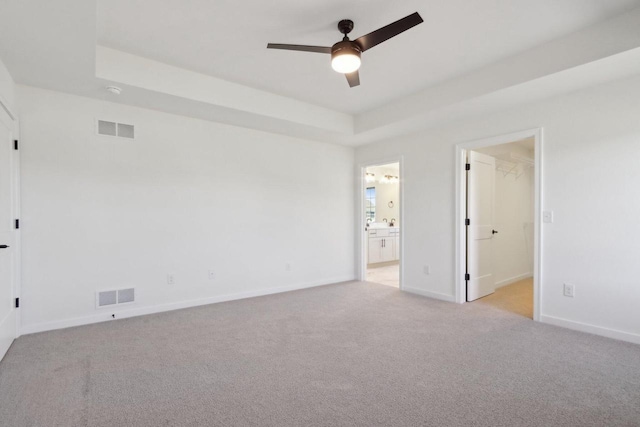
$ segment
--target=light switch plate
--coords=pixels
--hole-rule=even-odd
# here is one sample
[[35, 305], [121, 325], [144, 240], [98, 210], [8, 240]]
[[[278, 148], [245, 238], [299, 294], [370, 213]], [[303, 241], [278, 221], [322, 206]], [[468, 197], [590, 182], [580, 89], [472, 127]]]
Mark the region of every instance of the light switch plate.
[[546, 223], [553, 223], [553, 211], [543, 211], [543, 222]]

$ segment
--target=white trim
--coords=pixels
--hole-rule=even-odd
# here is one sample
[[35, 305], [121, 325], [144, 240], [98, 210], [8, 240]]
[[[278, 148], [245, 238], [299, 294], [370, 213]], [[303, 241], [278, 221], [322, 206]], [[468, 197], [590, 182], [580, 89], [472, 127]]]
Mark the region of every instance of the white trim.
[[199, 299], [137, 308], [128, 310], [118, 310], [107, 312], [100, 310], [101, 314], [30, 325], [23, 327], [21, 331], [22, 335], [41, 332], [114, 320], [111, 314], [115, 314], [115, 319], [135, 317], [150, 314], [170, 311], [187, 308], [229, 301], [275, 294], [350, 281], [355, 281], [355, 276], [347, 276], [337, 277], [326, 280], [272, 288], [217, 296]]
[[465, 303], [465, 283], [464, 279], [465, 269], [465, 237], [464, 226], [466, 204], [465, 195], [465, 167], [467, 150], [503, 144], [533, 137], [535, 142], [534, 179], [535, 184], [534, 193], [535, 204], [534, 209], [534, 263], [533, 267], [534, 289], [533, 315], [535, 320], [539, 322], [542, 309], [542, 289], [541, 285], [542, 259], [542, 230], [541, 223], [543, 170], [542, 160], [543, 156], [543, 128], [536, 128], [518, 132], [475, 140], [455, 145], [455, 187], [456, 195], [455, 256], [455, 301], [459, 303]]
[[12, 336], [15, 331], [14, 329], [15, 325], [15, 317], [17, 317], [14, 308], [0, 321], [0, 359], [1, 361], [12, 344], [15, 338]]
[[410, 293], [430, 298], [448, 302], [455, 302], [455, 296], [453, 295], [446, 294], [435, 292], [425, 290], [411, 287], [405, 287], [403, 290]]
[[9, 107], [8, 103], [5, 98], [1, 95], [0, 96], [0, 106], [8, 115], [12, 121], [16, 121], [17, 120], [17, 116], [13, 113], [12, 109]]
[[366, 225], [363, 213], [364, 211], [366, 182], [365, 177], [366, 168], [394, 163], [399, 163], [399, 225], [399, 289], [404, 291], [404, 246], [405, 238], [404, 215], [404, 155], [399, 155], [358, 164], [357, 167], [357, 194], [359, 194], [357, 205], [356, 220], [356, 224], [358, 227], [358, 232], [356, 233], [357, 243], [356, 247], [358, 251], [357, 255], [359, 270], [357, 274], [360, 281], [366, 281], [367, 261], [365, 255], [367, 234], [364, 230]]
[[495, 288], [497, 288], [504, 287], [522, 280], [533, 277], [533, 275], [531, 272], [527, 272], [522, 274], [505, 279], [495, 283]]
[[[14, 258], [15, 259], [14, 290], [13, 299], [21, 297], [22, 281], [22, 246], [21, 233], [24, 223], [21, 213], [21, 156], [22, 142], [20, 136], [19, 120], [16, 118], [14, 121], [14, 126], [12, 138], [19, 141], [18, 150], [13, 150], [14, 173], [13, 200], [14, 218], [19, 220], [20, 228], [14, 229], [15, 235], [15, 245]], [[21, 321], [21, 308], [16, 308], [17, 313], [15, 317], [16, 327], [16, 338], [20, 337]]]
[[612, 329], [585, 323], [565, 319], [547, 315], [541, 315], [539, 320], [543, 323], [566, 328], [582, 332], [589, 333], [609, 338], [630, 342], [636, 344], [640, 344], [640, 334], [633, 333]]
[[[20, 150], [11, 149], [11, 167], [12, 171], [11, 182], [11, 198], [12, 220], [20, 219], [20, 229], [13, 228], [14, 235], [13, 244], [13, 255], [12, 274], [13, 282], [11, 292], [12, 292], [10, 304], [13, 306], [8, 315], [13, 317], [14, 338], [20, 337], [21, 313], [20, 309], [14, 307], [15, 298], [20, 298], [21, 288], [21, 231], [23, 224], [20, 209]], [[10, 138], [9, 144], [15, 140], [20, 140], [19, 131], [19, 121], [8, 105], [4, 98], [0, 95], [0, 113], [2, 122], [9, 128]], [[2, 328], [6, 328], [8, 317], [2, 320]], [[6, 114], [2, 113], [4, 110]]]

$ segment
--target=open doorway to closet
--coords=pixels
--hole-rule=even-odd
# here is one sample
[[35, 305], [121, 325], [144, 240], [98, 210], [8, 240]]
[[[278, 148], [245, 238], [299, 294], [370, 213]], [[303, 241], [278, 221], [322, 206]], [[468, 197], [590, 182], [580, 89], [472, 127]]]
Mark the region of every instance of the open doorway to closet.
[[474, 278], [467, 285], [467, 302], [476, 300], [533, 319], [533, 270], [534, 162], [535, 150], [533, 137], [519, 141], [472, 150], [468, 154], [468, 162], [471, 166], [467, 188], [467, 206], [468, 218], [479, 218], [468, 226], [467, 242], [469, 266], [478, 267], [467, 270]]
[[365, 229], [363, 245], [365, 270], [364, 280], [371, 282], [400, 288], [400, 260], [401, 254], [400, 243], [400, 162], [364, 167], [363, 213]]
[[522, 133], [466, 144], [458, 148], [463, 168], [460, 188], [462, 223], [459, 228], [462, 278], [460, 282], [459, 301], [485, 304], [529, 318], [537, 319], [539, 315], [538, 257], [539, 239], [539, 193], [540, 131], [530, 131], [528, 135]]

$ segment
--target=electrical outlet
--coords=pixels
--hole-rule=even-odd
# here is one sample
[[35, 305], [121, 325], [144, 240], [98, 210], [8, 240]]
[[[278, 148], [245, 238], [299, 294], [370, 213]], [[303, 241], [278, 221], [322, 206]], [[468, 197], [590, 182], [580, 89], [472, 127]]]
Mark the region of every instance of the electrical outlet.
[[167, 274], [167, 284], [171, 285], [175, 284], [175, 278], [173, 274]]
[[209, 270], [208, 273], [208, 279], [210, 280], [214, 280], [216, 277], [215, 271], [213, 270]]
[[424, 265], [423, 267], [423, 271], [424, 275], [429, 275], [430, 273], [430, 266], [428, 265]]
[[291, 271], [291, 265], [290, 263], [286, 263], [285, 266], [285, 271]]
[[575, 295], [575, 288], [573, 284], [568, 283], [564, 283], [564, 285], [563, 292], [564, 296], [573, 298]]

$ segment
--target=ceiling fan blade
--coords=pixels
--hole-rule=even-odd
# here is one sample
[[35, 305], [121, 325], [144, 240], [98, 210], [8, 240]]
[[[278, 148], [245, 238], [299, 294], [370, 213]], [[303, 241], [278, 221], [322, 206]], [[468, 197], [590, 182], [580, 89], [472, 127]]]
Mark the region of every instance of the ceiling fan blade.
[[423, 18], [416, 12], [408, 16], [372, 32], [366, 35], [362, 36], [354, 41], [359, 44], [363, 52], [409, 29], [423, 22]]
[[360, 86], [359, 72], [357, 70], [354, 72], [350, 73], [346, 73], [345, 75], [350, 87]]
[[313, 46], [301, 45], [283, 44], [279, 44], [269, 43], [266, 48], [274, 49], [278, 49], [299, 51], [320, 53], [331, 54], [331, 47]]

